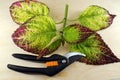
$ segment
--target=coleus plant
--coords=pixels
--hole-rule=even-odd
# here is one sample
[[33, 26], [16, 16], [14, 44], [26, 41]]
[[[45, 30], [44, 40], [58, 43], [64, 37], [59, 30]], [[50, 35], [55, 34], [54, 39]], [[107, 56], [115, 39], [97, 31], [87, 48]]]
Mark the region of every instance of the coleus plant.
[[28, 0], [26, 1], [18, 1], [13, 3], [10, 7], [10, 11], [13, 21], [14, 21], [21, 26], [12, 34], [12, 38], [15, 44], [26, 51], [36, 54], [40, 55], [39, 56], [38, 58], [51, 53], [56, 50], [60, 47], [62, 43], [66, 42], [68, 45], [70, 51], [75, 51], [80, 52], [86, 54], [86, 58], [81, 59], [80, 61], [88, 64], [92, 64], [97, 65], [109, 63], [118, 62], [120, 61], [113, 53], [110, 49], [105, 43], [102, 39], [101, 37], [96, 31], [106, 28], [111, 25], [115, 16], [116, 15], [111, 14], [105, 9], [101, 7], [96, 5], [92, 5], [82, 12], [80, 14], [76, 20], [77, 22], [78, 20], [79, 24], [67, 25], [68, 5], [66, 5], [65, 13], [65, 17], [64, 18], [60, 23], [63, 23], [63, 27], [59, 30], [56, 29], [56, 25], [54, 20], [49, 14], [49, 8], [43, 3], [33, 0]]

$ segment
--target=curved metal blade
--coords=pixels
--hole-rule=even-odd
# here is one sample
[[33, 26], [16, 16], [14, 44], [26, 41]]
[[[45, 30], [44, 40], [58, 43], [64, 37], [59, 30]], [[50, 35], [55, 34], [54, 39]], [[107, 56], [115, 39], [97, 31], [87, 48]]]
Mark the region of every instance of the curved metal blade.
[[70, 52], [64, 55], [66, 58], [69, 58], [73, 56], [78, 55], [85, 57], [86, 55], [82, 53], [78, 52]]

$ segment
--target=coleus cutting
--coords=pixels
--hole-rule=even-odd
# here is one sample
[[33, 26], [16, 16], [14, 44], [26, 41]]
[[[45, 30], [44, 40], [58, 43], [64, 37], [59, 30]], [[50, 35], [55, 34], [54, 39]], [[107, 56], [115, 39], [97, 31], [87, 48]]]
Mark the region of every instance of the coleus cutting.
[[51, 53], [56, 50], [60, 47], [62, 43], [66, 42], [67, 43], [70, 50], [70, 51], [74, 51], [81, 52], [85, 54], [86, 54], [86, 58], [79, 60], [82, 62], [84, 62], [88, 64], [92, 64], [97, 65], [109, 63], [118, 62], [120, 61], [113, 53], [110, 49], [105, 43], [102, 39], [101, 37], [96, 31], [106, 28], [111, 25], [115, 16], [116, 15], [111, 14], [105, 9], [101, 7], [96, 5], [92, 5], [82, 12], [80, 14], [76, 20], [79, 21], [79, 24], [75, 24], [67, 26], [66, 26], [68, 10], [68, 5], [66, 6], [65, 17], [62, 21], [63, 23], [63, 27], [59, 30], [56, 29], [56, 25], [54, 20], [49, 14], [49, 8], [43, 3], [33, 0], [30, 0], [26, 1], [18, 1], [14, 3], [10, 6], [10, 11], [13, 21], [14, 21], [21, 26], [12, 34], [12, 38], [15, 44], [26, 51], [36, 54], [40, 55], [39, 56], [38, 58]]

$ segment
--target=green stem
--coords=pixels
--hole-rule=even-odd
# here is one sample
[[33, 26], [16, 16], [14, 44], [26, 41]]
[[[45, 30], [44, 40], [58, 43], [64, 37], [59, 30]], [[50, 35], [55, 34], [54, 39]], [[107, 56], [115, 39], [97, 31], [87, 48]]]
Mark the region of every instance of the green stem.
[[65, 27], [67, 22], [68, 12], [69, 5], [67, 4], [66, 3], [65, 12], [64, 20], [63, 29]]
[[59, 24], [64, 23], [63, 25], [63, 29], [66, 25], [68, 14], [68, 8], [69, 6], [70, 5], [66, 4], [64, 17], [60, 22], [56, 22], [56, 24]]

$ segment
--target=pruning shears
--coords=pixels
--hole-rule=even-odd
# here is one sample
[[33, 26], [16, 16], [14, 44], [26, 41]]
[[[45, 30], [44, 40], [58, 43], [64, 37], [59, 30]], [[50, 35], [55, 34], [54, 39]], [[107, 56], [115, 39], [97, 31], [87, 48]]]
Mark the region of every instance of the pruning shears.
[[58, 54], [54, 54], [49, 57], [43, 57], [39, 59], [37, 59], [37, 56], [33, 55], [23, 54], [15, 53], [12, 55], [16, 58], [22, 59], [24, 60], [37, 61], [43, 63], [47, 64], [46, 65], [46, 67], [40, 68], [28, 67], [16, 65], [10, 64], [7, 65], [8, 68], [19, 72], [28, 73], [36, 73], [45, 75], [49, 76], [53, 76], [57, 74], [58, 73], [71, 64], [76, 61], [82, 58], [83, 57], [85, 57], [85, 55], [81, 53], [77, 52], [70, 52], [68, 53], [63, 56]]

